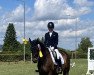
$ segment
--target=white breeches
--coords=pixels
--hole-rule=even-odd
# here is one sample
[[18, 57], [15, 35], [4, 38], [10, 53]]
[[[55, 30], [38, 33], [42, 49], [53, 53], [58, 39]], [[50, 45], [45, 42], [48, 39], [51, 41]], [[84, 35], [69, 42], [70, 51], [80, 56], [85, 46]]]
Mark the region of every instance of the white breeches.
[[61, 59], [61, 63], [64, 64], [64, 60], [61, 54], [58, 50], [59, 49], [55, 49], [55, 50], [57, 54], [57, 59]]
[[[61, 64], [64, 64], [64, 60], [62, 56], [58, 50], [59, 49], [55, 49], [56, 50], [55, 51], [57, 55], [57, 59], [61, 59]], [[51, 48], [48, 48], [53, 62], [55, 65], [56, 63], [52, 53], [52, 49], [53, 51], [54, 49]]]

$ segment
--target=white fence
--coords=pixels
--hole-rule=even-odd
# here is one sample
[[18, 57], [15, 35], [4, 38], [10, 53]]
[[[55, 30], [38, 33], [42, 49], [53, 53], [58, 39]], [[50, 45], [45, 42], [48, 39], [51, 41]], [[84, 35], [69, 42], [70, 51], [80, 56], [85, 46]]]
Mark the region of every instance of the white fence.
[[86, 75], [94, 75], [94, 47], [90, 48], [88, 48], [88, 69]]

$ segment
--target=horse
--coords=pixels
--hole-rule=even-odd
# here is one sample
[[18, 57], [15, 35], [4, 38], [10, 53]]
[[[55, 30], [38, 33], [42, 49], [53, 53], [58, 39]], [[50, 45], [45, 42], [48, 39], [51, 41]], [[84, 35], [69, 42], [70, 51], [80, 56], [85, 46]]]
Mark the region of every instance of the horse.
[[[47, 47], [46, 49], [46, 46], [40, 41], [38, 39], [31, 41], [30, 37], [29, 40], [29, 41], [31, 45], [32, 55], [32, 60], [34, 63], [38, 63], [37, 67], [38, 65], [39, 75], [58, 75], [57, 70], [56, 72], [56, 68], [51, 58], [50, 52], [49, 51]], [[60, 51], [60, 52], [62, 55], [64, 59], [64, 65], [62, 66], [63, 70], [62, 68], [63, 74], [64, 75], [69, 75], [70, 65], [70, 58], [68, 54], [64, 51]]]

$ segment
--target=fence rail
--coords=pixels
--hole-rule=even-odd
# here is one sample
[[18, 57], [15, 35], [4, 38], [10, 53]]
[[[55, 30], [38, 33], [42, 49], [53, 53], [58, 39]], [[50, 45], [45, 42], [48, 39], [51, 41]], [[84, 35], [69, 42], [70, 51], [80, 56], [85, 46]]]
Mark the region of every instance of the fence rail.
[[[0, 61], [3, 62], [14, 62], [21, 61], [25, 58], [24, 57], [22, 54], [0, 54]], [[26, 61], [31, 61], [31, 55], [26, 54], [25, 56], [26, 56]]]

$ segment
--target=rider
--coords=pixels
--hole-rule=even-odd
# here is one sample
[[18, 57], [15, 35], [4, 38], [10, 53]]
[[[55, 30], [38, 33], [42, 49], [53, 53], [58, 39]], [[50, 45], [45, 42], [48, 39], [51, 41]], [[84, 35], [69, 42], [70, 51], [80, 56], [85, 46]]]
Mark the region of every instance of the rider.
[[58, 50], [57, 48], [58, 42], [58, 33], [54, 31], [54, 23], [53, 22], [49, 22], [47, 26], [49, 31], [45, 34], [45, 39], [44, 43], [47, 48], [48, 48], [51, 55], [52, 60], [55, 65], [57, 64], [55, 61], [54, 57], [53, 56], [52, 52], [54, 49], [57, 55], [57, 59], [60, 59], [61, 61], [62, 66], [64, 64], [64, 60], [62, 56]]

